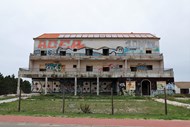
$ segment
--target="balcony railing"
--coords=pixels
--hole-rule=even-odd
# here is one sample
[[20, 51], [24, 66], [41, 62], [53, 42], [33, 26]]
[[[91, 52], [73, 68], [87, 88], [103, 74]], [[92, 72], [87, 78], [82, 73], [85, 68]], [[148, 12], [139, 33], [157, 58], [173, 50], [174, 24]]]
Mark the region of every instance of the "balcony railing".
[[136, 72], [132, 71], [129, 69], [115, 69], [108, 72], [105, 72], [101, 70], [89, 72], [90, 71], [84, 71], [84, 69], [78, 69], [74, 70], [68, 69], [64, 71], [55, 71], [51, 70], [43, 71], [39, 71], [39, 69], [26, 69], [20, 68], [19, 71], [19, 75], [22, 77], [35, 78], [39, 78], [50, 77], [55, 78], [72, 77], [90, 78], [97, 77], [107, 78], [111, 77], [113, 78], [122, 77], [172, 77], [174, 76], [173, 71], [173, 69], [161, 69], [137, 71]]

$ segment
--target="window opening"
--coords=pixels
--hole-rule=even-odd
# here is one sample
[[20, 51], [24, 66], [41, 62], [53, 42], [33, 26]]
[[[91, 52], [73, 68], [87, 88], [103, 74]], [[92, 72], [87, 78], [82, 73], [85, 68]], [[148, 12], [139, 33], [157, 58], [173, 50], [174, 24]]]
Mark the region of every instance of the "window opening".
[[108, 56], [109, 54], [109, 49], [103, 49], [103, 54], [104, 56]]
[[41, 51], [41, 56], [46, 56], [47, 55], [47, 51]]
[[110, 70], [110, 68], [108, 67], [103, 67], [103, 72], [109, 72]]
[[153, 52], [150, 50], [146, 50], [146, 54], [151, 54]]
[[60, 56], [66, 56], [66, 51], [60, 51]]
[[93, 66], [86, 66], [86, 71], [91, 72], [93, 71]]
[[93, 50], [91, 49], [86, 49], [86, 55], [88, 56], [92, 56], [93, 54]]

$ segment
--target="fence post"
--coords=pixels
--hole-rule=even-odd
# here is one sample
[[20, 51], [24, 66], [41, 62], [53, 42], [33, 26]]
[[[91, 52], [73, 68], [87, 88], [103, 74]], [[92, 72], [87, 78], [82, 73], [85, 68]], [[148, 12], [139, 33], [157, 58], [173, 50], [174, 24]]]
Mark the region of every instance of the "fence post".
[[114, 114], [114, 110], [113, 97], [113, 86], [111, 89], [111, 98], [112, 102], [111, 100], [112, 106], [112, 116]]
[[64, 85], [62, 83], [62, 113], [64, 113], [65, 109], [65, 94]]
[[18, 108], [18, 112], [20, 112], [21, 106], [21, 87], [19, 87], [19, 95]]
[[166, 88], [164, 86], [164, 92], [165, 98], [164, 96], [165, 104], [165, 115], [167, 115], [167, 97], [166, 92]]

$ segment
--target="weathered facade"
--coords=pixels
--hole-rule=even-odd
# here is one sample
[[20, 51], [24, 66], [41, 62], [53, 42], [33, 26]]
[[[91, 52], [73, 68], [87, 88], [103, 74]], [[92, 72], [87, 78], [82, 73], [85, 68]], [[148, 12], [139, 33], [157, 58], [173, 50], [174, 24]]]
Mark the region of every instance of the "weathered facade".
[[137, 95], [150, 95], [159, 90], [166, 84], [174, 81], [173, 69], [164, 69], [163, 54], [160, 53], [159, 38], [149, 33], [60, 33], [56, 34], [53, 33], [49, 34], [44, 34], [38, 37], [34, 38], [34, 52], [29, 55], [29, 69], [19, 68], [19, 77], [25, 77], [32, 78], [32, 92], [60, 92], [62, 87], [69, 93], [73, 93], [74, 95], [88, 93], [93, 94], [110, 93], [112, 86], [115, 93], [119, 93], [119, 84], [124, 84], [126, 91], [134, 92]]

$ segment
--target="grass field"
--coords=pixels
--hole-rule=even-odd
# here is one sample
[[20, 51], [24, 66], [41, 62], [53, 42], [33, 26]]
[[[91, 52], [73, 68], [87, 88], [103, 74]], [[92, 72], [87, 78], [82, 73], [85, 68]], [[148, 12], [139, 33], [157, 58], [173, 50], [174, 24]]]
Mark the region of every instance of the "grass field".
[[16, 98], [13, 96], [2, 96], [4, 97], [0, 97], [0, 100], [8, 100], [6, 99]]
[[[168, 114], [166, 117], [164, 110], [164, 104], [157, 102], [153, 101], [152, 98], [148, 97], [134, 97], [118, 96], [114, 96], [114, 115], [111, 115], [112, 108], [111, 103], [111, 97], [109, 96], [66, 96], [65, 103], [65, 112], [63, 115], [62, 110], [62, 99], [61, 95], [55, 94], [53, 95], [39, 96], [35, 96], [31, 98], [24, 100], [21, 101], [21, 112], [17, 112], [18, 106], [18, 101], [16, 102], [8, 103], [4, 104], [0, 104], [0, 114], [11, 114], [22, 115], [45, 116], [50, 116], [73, 117], [84, 117], [107, 118], [127, 118], [150, 119], [190, 119], [190, 109], [168, 105]], [[85, 104], [89, 105], [91, 113], [87, 114], [83, 113], [81, 110], [80, 106]]]

